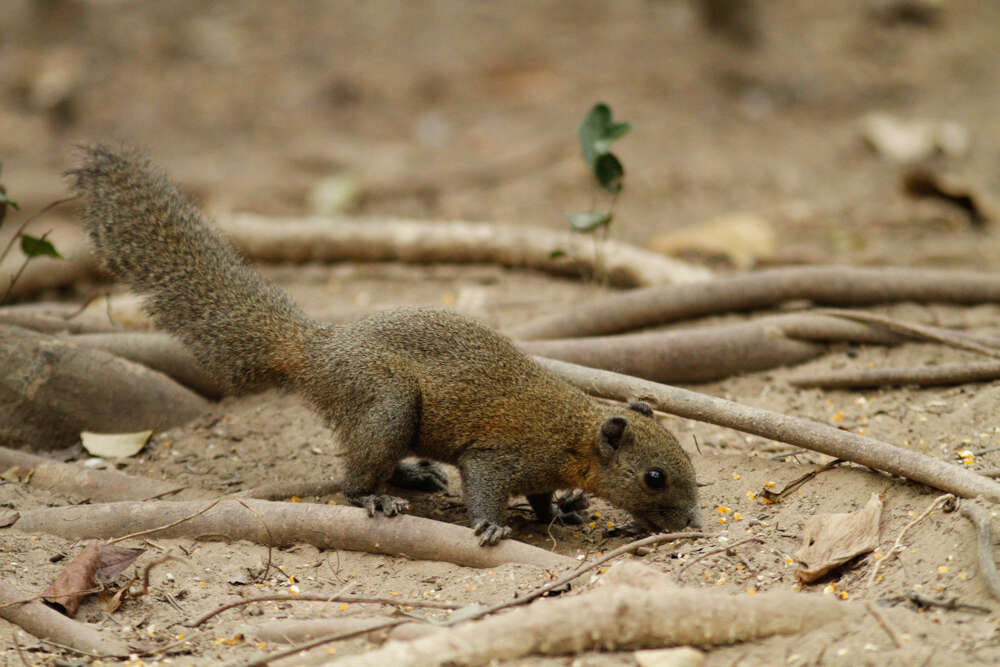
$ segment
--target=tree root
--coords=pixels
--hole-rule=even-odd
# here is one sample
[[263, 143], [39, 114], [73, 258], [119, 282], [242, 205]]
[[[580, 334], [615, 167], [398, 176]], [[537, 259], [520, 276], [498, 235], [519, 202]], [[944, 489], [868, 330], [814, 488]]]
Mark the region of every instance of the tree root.
[[675, 260], [616, 241], [607, 241], [602, 245], [600, 270], [595, 266], [592, 239], [575, 233], [522, 226], [509, 226], [463, 222], [431, 222], [400, 220], [359, 220], [319, 218], [272, 219], [248, 215], [240, 215], [219, 220], [222, 230], [241, 252], [256, 260], [291, 262], [320, 261], [400, 261], [412, 263], [484, 263], [537, 270], [557, 275], [576, 277], [604, 274], [610, 285], [630, 287], [707, 279], [712, 274], [705, 268]]
[[674, 321], [719, 313], [774, 307], [791, 300], [808, 300], [814, 303], [836, 306], [859, 306], [908, 300], [921, 302], [980, 303], [1000, 301], [1000, 276], [942, 270], [891, 268], [870, 268], [838, 267], [806, 267], [769, 270], [689, 284], [653, 286], [598, 299], [564, 312], [547, 315], [508, 329], [507, 333], [520, 341], [607, 335]]
[[105, 352], [72, 344], [51, 336], [11, 326], [0, 326], [0, 439], [18, 446], [45, 449], [65, 447], [77, 441], [81, 431], [128, 432], [146, 429], [164, 429], [190, 420], [204, 411], [209, 405], [204, 399], [160, 373]]
[[[618, 241], [604, 241], [600, 266], [596, 264], [592, 239], [579, 234], [524, 226], [507, 226], [484, 223], [395, 220], [366, 220], [322, 218], [270, 218], [243, 214], [219, 219], [219, 226], [241, 253], [251, 260], [282, 262], [401, 261], [411, 263], [483, 263], [535, 270], [572, 278], [603, 276], [613, 286], [632, 287], [708, 279], [712, 273], [706, 268], [667, 257]], [[64, 286], [97, 272], [97, 263], [82, 232], [76, 226], [60, 226], [48, 237], [65, 259], [33, 258], [12, 288], [10, 299], [17, 299], [48, 288]], [[0, 295], [19, 269], [24, 258], [13, 252], [0, 267]]]
[[[531, 606], [407, 642], [390, 642], [378, 650], [326, 663], [338, 667], [361, 667], [392, 664], [401, 667], [422, 665], [479, 665], [531, 655], [572, 655], [591, 650], [625, 650], [690, 644], [699, 645], [729, 644], [779, 634], [799, 633], [845, 617], [853, 611], [844, 603], [793, 593], [777, 592], [738, 596], [675, 587], [662, 575], [654, 586], [637, 587], [624, 584], [610, 584], [580, 595], [538, 601]], [[654, 577], [642, 577], [648, 584]]]
[[758, 371], [807, 361], [828, 352], [825, 342], [845, 341], [880, 344], [897, 344], [906, 338], [879, 327], [811, 313], [796, 313], [761, 318], [743, 323], [601, 337], [575, 338], [518, 342], [519, 347], [529, 353], [590, 367], [609, 369], [659, 382], [685, 383], [714, 381], [740, 373]]
[[[622, 555], [633, 552], [640, 548], [680, 539], [704, 537], [705, 533], [695, 532], [660, 533], [640, 539], [617, 548], [590, 562], [584, 563], [523, 596], [473, 611], [464, 616], [453, 617], [439, 624], [438, 627], [447, 627], [485, 617], [504, 609], [527, 604], [552, 591], [562, 587], [586, 573]], [[279, 659], [332, 642], [378, 631], [387, 630], [410, 622], [408, 618], [384, 621], [374, 626], [366, 626], [358, 630], [344, 631], [322, 637], [298, 646], [248, 662], [242, 667], [261, 667]]]
[[803, 374], [788, 380], [793, 386], [807, 388], [844, 389], [858, 389], [882, 387], [896, 385], [934, 386], [964, 384], [974, 382], [987, 382], [1000, 378], [1000, 361], [966, 363], [914, 368], [893, 367], [850, 371], [809, 374]]
[[25, 469], [23, 474], [24, 482], [31, 486], [61, 493], [75, 494], [96, 502], [153, 499], [183, 491], [186, 487], [150, 478], [135, 476], [112, 470], [94, 470], [56, 461], [25, 452], [0, 447], [0, 472], [16, 466]]
[[1000, 502], [1000, 483], [963, 468], [871, 438], [808, 420], [759, 409], [703, 394], [616, 373], [588, 368], [550, 359], [535, 358], [550, 371], [591, 394], [621, 401], [637, 398], [646, 399], [655, 407], [674, 415], [727, 427], [843, 459], [896, 475], [963, 497], [983, 496], [992, 502]]
[[[272, 546], [308, 543], [322, 549], [341, 549], [410, 557], [414, 559], [445, 561], [471, 567], [492, 567], [509, 562], [527, 563], [545, 568], [564, 567], [573, 560], [514, 540], [505, 540], [495, 547], [481, 548], [471, 530], [460, 526], [407, 515], [389, 518], [382, 516], [370, 517], [360, 508], [302, 503], [282, 503], [248, 499], [244, 500], [223, 500], [209, 512], [157, 533], [162, 537], [207, 538], [234, 541], [242, 539]], [[13, 528], [26, 533], [44, 532], [72, 539], [101, 539], [157, 527], [183, 518], [202, 508], [205, 501], [172, 502], [168, 501], [150, 501], [139, 503], [111, 503], [24, 511]]]
[[69, 618], [7, 582], [0, 580], [0, 617], [22, 628], [29, 633], [40, 639], [71, 648], [92, 657], [113, 656], [119, 657], [126, 656], [130, 653], [128, 646], [122, 641], [90, 625]]
[[992, 596], [1000, 601], [1000, 576], [998, 576], [993, 550], [993, 544], [991, 534], [991, 518], [990, 513], [974, 502], [964, 500], [960, 505], [960, 513], [972, 523], [977, 533], [977, 542], [980, 571]]
[[[816, 341], [848, 341], [879, 344], [894, 344], [903, 341], [904, 337], [879, 327], [828, 316], [797, 313], [763, 318], [747, 323], [610, 337], [524, 342], [519, 345], [527, 352], [593, 367], [610, 368], [660, 382], [702, 382], [809, 360], [826, 352], [828, 347]], [[166, 334], [147, 332], [116, 332], [70, 336], [67, 340], [84, 346], [97, 348], [146, 365], [211, 398], [224, 394], [226, 388], [210, 376], [176, 339]]]
[[100, 350], [140, 364], [169, 376], [181, 384], [207, 398], [216, 399], [231, 393], [231, 389], [208, 372], [204, 368], [179, 340], [167, 333], [148, 331], [120, 331], [116, 332], [82, 334], [70, 336], [66, 340], [83, 347]]

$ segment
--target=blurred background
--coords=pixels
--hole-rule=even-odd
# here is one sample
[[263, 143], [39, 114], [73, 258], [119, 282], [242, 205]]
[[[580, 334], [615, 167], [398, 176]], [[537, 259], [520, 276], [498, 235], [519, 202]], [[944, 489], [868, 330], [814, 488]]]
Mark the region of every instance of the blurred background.
[[[146, 146], [196, 200], [213, 212], [248, 211], [279, 215], [320, 213], [504, 222], [566, 228], [565, 214], [589, 207], [594, 192], [580, 156], [575, 130], [593, 102], [604, 101], [634, 128], [614, 147], [627, 171], [612, 236], [742, 268], [767, 264], [831, 262], [958, 265], [998, 268], [990, 210], [1000, 184], [1000, 3], [970, 0], [772, 0], [667, 0], [472, 2], [435, 0], [336, 2], [53, 0], [6, 0], [0, 18], [0, 154], [3, 184], [26, 212], [66, 195], [61, 172], [71, 164], [73, 144], [115, 138]], [[709, 239], [684, 239], [708, 229]]]

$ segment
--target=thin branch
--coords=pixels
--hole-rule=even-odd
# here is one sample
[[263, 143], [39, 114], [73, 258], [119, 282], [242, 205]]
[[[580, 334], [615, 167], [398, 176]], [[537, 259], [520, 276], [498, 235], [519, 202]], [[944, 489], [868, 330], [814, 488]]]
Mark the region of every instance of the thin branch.
[[876, 560], [875, 564], [870, 574], [866, 587], [870, 588], [877, 578], [880, 569], [883, 563], [887, 561], [898, 553], [905, 549], [902, 541], [907, 533], [917, 524], [931, 514], [937, 507], [946, 503], [955, 501], [955, 497], [951, 494], [945, 494], [938, 497], [917, 517], [906, 525], [900, 532], [892, 546], [882, 559]]
[[274, 601], [291, 602], [303, 601], [316, 602], [334, 602], [360, 604], [373, 604], [390, 605], [403, 607], [426, 608], [450, 610], [463, 606], [463, 604], [432, 601], [410, 600], [404, 600], [389, 598], [375, 598], [336, 594], [328, 596], [316, 595], [267, 595], [244, 599], [221, 606], [190, 623], [186, 627], [197, 627], [224, 611], [258, 602], [270, 602]]
[[898, 635], [892, 627], [888, 623], [884, 617], [871, 601], [867, 601], [865, 606], [877, 623], [889, 637], [896, 649], [904, 647]]
[[1000, 575], [998, 575], [993, 551], [993, 546], [991, 534], [991, 517], [989, 512], [974, 502], [968, 501], [961, 503], [960, 513], [971, 521], [977, 532], [978, 555], [980, 564], [980, 570], [990, 592], [994, 598], [1000, 600]]
[[679, 584], [685, 571], [698, 562], [704, 559], [719, 553], [725, 552], [747, 543], [751, 542], [764, 543], [759, 537], [750, 537], [740, 541], [698, 555], [678, 570], [675, 576], [675, 581]]
[[840, 309], [818, 309], [817, 313], [847, 319], [853, 321], [879, 325], [895, 333], [920, 340], [928, 340], [944, 344], [959, 349], [975, 352], [995, 358], [1000, 358], [1000, 349], [979, 343], [958, 332], [942, 328], [915, 323], [898, 321], [882, 315], [863, 311]]

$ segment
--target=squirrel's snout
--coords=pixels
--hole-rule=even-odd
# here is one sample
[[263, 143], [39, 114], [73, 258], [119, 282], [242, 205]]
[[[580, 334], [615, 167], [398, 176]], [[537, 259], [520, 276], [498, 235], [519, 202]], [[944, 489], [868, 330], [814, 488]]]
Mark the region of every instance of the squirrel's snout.
[[704, 523], [700, 505], [694, 504], [689, 511], [687, 528], [700, 529], [704, 528]]

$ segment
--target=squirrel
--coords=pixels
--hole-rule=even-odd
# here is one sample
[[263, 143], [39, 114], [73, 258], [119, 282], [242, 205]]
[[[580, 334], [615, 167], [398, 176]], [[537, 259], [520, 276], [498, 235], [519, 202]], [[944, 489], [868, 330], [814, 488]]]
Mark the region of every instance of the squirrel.
[[75, 193], [82, 196], [81, 219], [97, 253], [109, 270], [147, 298], [145, 304], [157, 326], [177, 336], [208, 370], [239, 392], [275, 386], [300, 393], [331, 428], [343, 451], [345, 466], [344, 496], [353, 504], [391, 517], [407, 508], [405, 500], [382, 492], [383, 482], [432, 490], [444, 488], [447, 482], [440, 467], [428, 461], [401, 462], [407, 456], [457, 465], [473, 529], [482, 545], [494, 545], [511, 534], [503, 519], [510, 495], [525, 494], [538, 519], [579, 523], [586, 500], [579, 490], [553, 500], [554, 491], [580, 488], [630, 512], [643, 529], [669, 530], [702, 526], [695, 473], [687, 453], [655, 418], [649, 404], [634, 399], [625, 408], [601, 403], [542, 368], [501, 334], [471, 318], [443, 309], [412, 307], [388, 310], [345, 325], [329, 325], [310, 319], [285, 292], [250, 267], [145, 153], [128, 146], [84, 146], [79, 166], [67, 173]]

